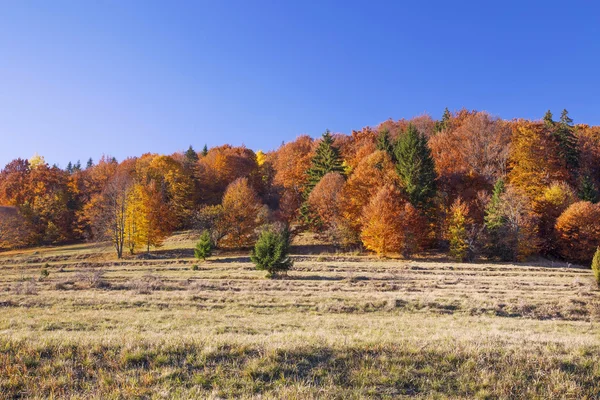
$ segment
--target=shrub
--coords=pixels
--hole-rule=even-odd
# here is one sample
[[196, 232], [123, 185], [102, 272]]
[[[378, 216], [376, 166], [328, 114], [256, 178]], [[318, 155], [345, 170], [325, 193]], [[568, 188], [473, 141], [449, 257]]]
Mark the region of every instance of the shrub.
[[596, 250], [592, 263], [591, 267], [593, 271], [596, 281], [600, 287], [600, 245]]
[[88, 270], [84, 270], [80, 272], [76, 276], [76, 280], [83, 282], [90, 288], [107, 288], [110, 286], [109, 282], [104, 280], [104, 270], [98, 270], [90, 269]]
[[199, 270], [199, 266], [196, 264], [194, 265], [193, 265], [191, 269], [193, 270], [191, 271], [197, 271]]
[[199, 241], [198, 241], [194, 250], [195, 258], [205, 260], [212, 255], [213, 243], [210, 235], [208, 231], [204, 231], [200, 237]]
[[597, 221], [600, 221], [600, 205], [584, 201], [573, 204], [563, 212], [557, 220], [556, 225], [556, 231], [560, 242], [558, 243], [560, 255], [566, 259], [578, 262], [589, 263], [592, 259], [600, 241], [600, 226]]
[[47, 268], [45, 267], [41, 269], [40, 274], [40, 280], [43, 280], [49, 276], [50, 274]]
[[293, 261], [289, 257], [289, 232], [285, 229], [279, 232], [269, 229], [262, 232], [252, 251], [251, 259], [255, 264], [257, 269], [269, 271], [267, 277], [271, 278], [276, 277], [278, 273], [286, 271], [293, 265]]

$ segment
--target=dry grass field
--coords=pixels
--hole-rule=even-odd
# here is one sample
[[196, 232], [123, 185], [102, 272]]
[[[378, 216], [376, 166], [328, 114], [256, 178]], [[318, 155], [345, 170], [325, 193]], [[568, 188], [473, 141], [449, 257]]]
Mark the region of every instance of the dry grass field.
[[269, 280], [251, 264], [245, 254], [221, 254], [202, 264], [192, 258], [192, 241], [182, 234], [173, 238], [154, 256], [115, 261], [109, 247], [81, 245], [7, 253], [0, 256], [0, 398], [320, 398], [331, 399], [416, 397], [421, 398], [561, 398], [584, 399], [600, 398], [600, 293], [594, 284], [590, 270], [551, 264], [457, 264], [441, 260], [383, 260], [349, 254], [308, 254], [295, 256], [295, 266], [285, 279]]

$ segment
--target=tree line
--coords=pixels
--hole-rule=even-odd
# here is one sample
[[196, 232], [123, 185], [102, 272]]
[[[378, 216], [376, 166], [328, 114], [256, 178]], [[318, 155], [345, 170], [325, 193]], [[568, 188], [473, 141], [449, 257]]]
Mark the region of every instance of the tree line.
[[388, 120], [375, 127], [367, 127], [348, 135], [325, 132], [318, 140], [304, 135], [268, 153], [227, 145], [197, 151], [192, 148], [170, 155], [148, 154], [119, 161], [106, 155], [95, 164], [90, 158], [84, 168], [78, 160], [63, 169], [48, 165], [42, 157], [12, 160], [0, 173], [0, 249], [88, 240], [111, 240], [119, 257], [160, 246], [174, 230], [195, 229], [208, 232], [213, 243], [221, 248], [244, 248], [252, 246], [262, 229], [275, 223], [286, 227], [292, 235], [306, 230], [318, 233], [325, 240], [339, 247], [361, 246], [378, 254], [401, 253], [406, 256], [429, 249], [447, 250], [452, 257], [463, 262], [478, 257], [510, 261], [543, 254], [575, 262], [590, 262], [600, 241], [600, 210], [598, 189], [600, 185], [600, 127], [573, 123], [565, 109], [557, 121], [549, 110], [541, 120], [502, 120], [484, 112], [465, 110], [451, 112], [446, 109], [439, 121], [425, 115], [408, 120]]

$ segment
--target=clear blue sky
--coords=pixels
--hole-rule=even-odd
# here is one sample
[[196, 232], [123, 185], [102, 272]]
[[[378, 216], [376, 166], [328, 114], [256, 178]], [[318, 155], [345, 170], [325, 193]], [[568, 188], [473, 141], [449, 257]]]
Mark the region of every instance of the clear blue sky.
[[438, 118], [445, 107], [486, 110], [504, 118], [540, 118], [549, 107], [557, 114], [566, 107], [575, 121], [600, 125], [600, 7], [597, 2], [507, 1], [278, 1], [132, 1], [59, 1], [0, 0], [0, 166], [17, 157], [30, 157], [35, 151], [45, 156], [47, 161], [65, 166], [68, 161], [109, 154], [118, 158], [150, 152], [170, 153], [193, 145], [196, 149], [226, 143], [268, 150], [305, 132], [316, 137], [327, 128], [345, 133], [392, 118], [408, 118], [426, 112]]

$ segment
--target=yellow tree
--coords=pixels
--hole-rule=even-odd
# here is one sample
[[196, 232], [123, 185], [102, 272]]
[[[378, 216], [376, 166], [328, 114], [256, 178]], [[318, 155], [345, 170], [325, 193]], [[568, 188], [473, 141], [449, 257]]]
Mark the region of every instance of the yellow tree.
[[535, 200], [542, 194], [545, 188], [555, 181], [568, 181], [569, 175], [565, 162], [561, 158], [559, 148], [548, 132], [544, 124], [519, 121], [513, 126], [513, 133], [511, 153], [509, 161], [510, 171], [508, 177], [511, 184], [527, 194], [530, 199]]
[[151, 247], [160, 247], [166, 238], [172, 231], [172, 213], [164, 199], [160, 189], [154, 180], [145, 185], [137, 183], [132, 190], [129, 197], [126, 220], [126, 243], [132, 255], [138, 246], [144, 247], [148, 253]]
[[566, 182], [555, 182], [545, 189], [540, 197], [533, 202], [533, 211], [538, 215], [538, 233], [540, 240], [541, 251], [547, 254], [557, 250], [556, 245], [558, 241], [554, 227], [558, 218], [569, 206], [577, 201], [577, 197], [575, 192]]
[[450, 209], [450, 214], [448, 226], [448, 236], [450, 244], [450, 255], [459, 262], [462, 262], [468, 258], [470, 247], [468, 230], [473, 221], [469, 217], [469, 207], [460, 197], [455, 200]]

